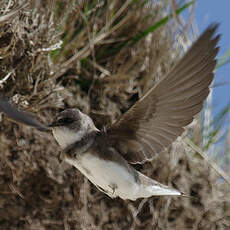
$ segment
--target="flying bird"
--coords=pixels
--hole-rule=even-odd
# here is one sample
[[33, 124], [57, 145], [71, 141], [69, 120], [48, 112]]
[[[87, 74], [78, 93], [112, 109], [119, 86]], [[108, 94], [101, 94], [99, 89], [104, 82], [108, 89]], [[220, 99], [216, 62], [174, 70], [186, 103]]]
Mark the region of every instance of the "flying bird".
[[0, 110], [15, 120], [34, 127], [42, 131], [46, 131], [51, 130], [54, 137], [62, 149], [65, 161], [75, 167], [85, 176], [101, 191], [105, 193], [112, 198], [119, 197], [123, 199], [135, 200], [139, 198], [145, 198], [153, 196], [181, 196], [184, 194], [178, 190], [162, 184], [144, 175], [132, 167], [132, 164], [142, 164], [153, 159], [154, 155], [158, 154], [171, 145], [175, 140], [179, 136], [183, 133], [184, 127], [193, 121], [195, 115], [201, 111], [204, 101], [209, 93], [209, 88], [214, 76], [214, 71], [216, 64], [216, 56], [219, 49], [217, 46], [220, 36], [215, 34], [219, 24], [211, 24], [196, 41], [184, 56], [169, 73], [164, 76], [160, 82], [155, 85], [126, 112], [122, 115], [120, 119], [114, 123], [101, 130], [97, 129], [92, 120], [89, 116], [83, 113], [78, 109], [67, 109], [60, 113], [49, 126], [45, 126], [26, 113], [18, 110], [3, 97], [0, 97]]

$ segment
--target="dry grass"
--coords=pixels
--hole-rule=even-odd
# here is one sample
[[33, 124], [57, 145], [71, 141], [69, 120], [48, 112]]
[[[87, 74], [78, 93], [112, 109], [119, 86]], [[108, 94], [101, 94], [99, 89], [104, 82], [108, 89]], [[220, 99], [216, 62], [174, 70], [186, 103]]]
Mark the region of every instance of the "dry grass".
[[[176, 62], [181, 54], [179, 49], [172, 45], [175, 36], [185, 48], [189, 42], [189, 31], [192, 19], [185, 22], [175, 13], [176, 1], [156, 1], [151, 8], [149, 4], [142, 6], [141, 1], [87, 1], [62, 1], [58, 0], [40, 1], [17, 1], [2, 0], [0, 11], [0, 83], [1, 91], [17, 103], [21, 107], [37, 114], [43, 122], [49, 123], [61, 108], [77, 107], [92, 116], [98, 127], [102, 127], [102, 121], [111, 122], [123, 113]], [[228, 229], [230, 225], [230, 210], [229, 187], [219, 184], [216, 175], [204, 161], [178, 140], [169, 151], [159, 155], [150, 163], [138, 168], [145, 174], [163, 183], [176, 186], [186, 193], [194, 197], [194, 199], [182, 198], [154, 198], [133, 202], [116, 199], [112, 200], [100, 192], [92, 185], [75, 169], [61, 161], [59, 148], [52, 137], [27, 127], [13, 123], [1, 115], [0, 138], [0, 229], [160, 229]], [[169, 6], [173, 7], [173, 22], [162, 26], [137, 43], [133, 42], [137, 34], [153, 25], [168, 14], [171, 8]], [[200, 131], [197, 125], [191, 127], [195, 136], [196, 144], [200, 143]]]

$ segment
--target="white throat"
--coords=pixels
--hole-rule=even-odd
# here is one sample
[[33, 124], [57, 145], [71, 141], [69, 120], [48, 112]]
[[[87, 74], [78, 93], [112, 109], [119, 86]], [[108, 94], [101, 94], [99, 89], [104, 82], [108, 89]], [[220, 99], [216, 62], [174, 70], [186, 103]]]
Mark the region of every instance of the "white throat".
[[74, 132], [68, 129], [63, 127], [61, 128], [57, 127], [52, 130], [54, 136], [59, 145], [64, 149], [65, 148], [71, 144], [73, 144], [75, 142], [80, 141], [83, 137], [85, 133], [85, 130], [80, 131], [76, 132]]
[[52, 131], [55, 138], [58, 143], [63, 149], [72, 144], [79, 141], [87, 134], [93, 131], [98, 131], [93, 122], [88, 116], [82, 113], [81, 128], [77, 130], [74, 130], [70, 129], [67, 127], [59, 126], [61, 127], [54, 127]]

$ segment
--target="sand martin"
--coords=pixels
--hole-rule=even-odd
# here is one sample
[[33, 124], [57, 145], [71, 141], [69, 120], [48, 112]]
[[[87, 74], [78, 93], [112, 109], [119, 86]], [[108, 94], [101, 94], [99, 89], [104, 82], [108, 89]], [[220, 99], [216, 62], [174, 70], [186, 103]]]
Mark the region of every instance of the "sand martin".
[[139, 198], [145, 198], [157, 195], [158, 196], [164, 195], [181, 196], [181, 192], [177, 190], [161, 184], [154, 180], [147, 177], [132, 167], [132, 164], [142, 164], [153, 159], [154, 155], [158, 154], [172, 144], [175, 139], [183, 133], [185, 126], [192, 122], [194, 116], [201, 111], [203, 103], [209, 93], [209, 88], [214, 76], [213, 72], [216, 65], [216, 56], [218, 52], [217, 44], [221, 35], [215, 35], [218, 24], [213, 24], [208, 27], [171, 71], [163, 77], [161, 81], [155, 85], [138, 101], [114, 123], [101, 130], [96, 128], [91, 118], [77, 109], [67, 109], [60, 113], [49, 126], [43, 125], [27, 114], [18, 110], [2, 97], [0, 100], [0, 110], [4, 112], [13, 119], [37, 128], [42, 131], [51, 130], [54, 137], [62, 149], [65, 161], [75, 167], [85, 176], [101, 191], [113, 198], [118, 197], [125, 199], [135, 200]]

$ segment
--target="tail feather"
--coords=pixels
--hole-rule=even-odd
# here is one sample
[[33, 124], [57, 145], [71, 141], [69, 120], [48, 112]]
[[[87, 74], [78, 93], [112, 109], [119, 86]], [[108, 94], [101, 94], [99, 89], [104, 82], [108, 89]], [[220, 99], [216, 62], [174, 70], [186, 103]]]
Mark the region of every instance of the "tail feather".
[[138, 172], [139, 180], [139, 186], [140, 184], [137, 194], [138, 192], [137, 196], [142, 197], [161, 196], [179, 196], [183, 195], [181, 192], [173, 188], [171, 188], [156, 181], [152, 179], [151, 179], [144, 175]]

